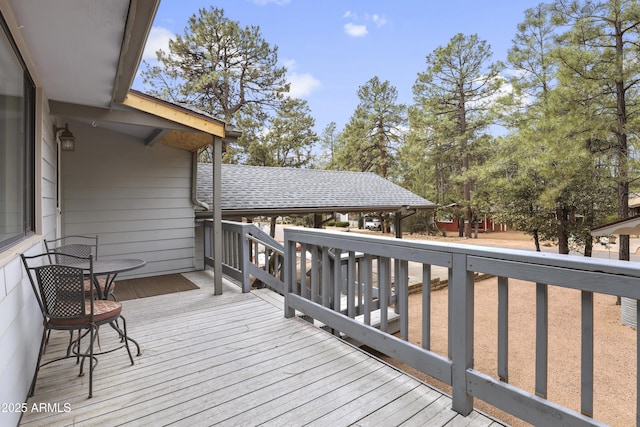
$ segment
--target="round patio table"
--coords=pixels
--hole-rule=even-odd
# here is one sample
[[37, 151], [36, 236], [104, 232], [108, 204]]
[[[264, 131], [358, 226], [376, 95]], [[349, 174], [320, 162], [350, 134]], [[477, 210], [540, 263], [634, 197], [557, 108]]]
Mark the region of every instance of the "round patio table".
[[[107, 299], [111, 292], [111, 288], [117, 275], [123, 272], [132, 270], [143, 267], [146, 263], [144, 260], [138, 259], [115, 259], [111, 260], [97, 260], [93, 262], [93, 272], [94, 276], [106, 276], [105, 285], [103, 294], [99, 286], [96, 286], [96, 290], [99, 299]], [[89, 262], [82, 262], [84, 263], [74, 264], [74, 266], [81, 268], [85, 270], [89, 270]]]

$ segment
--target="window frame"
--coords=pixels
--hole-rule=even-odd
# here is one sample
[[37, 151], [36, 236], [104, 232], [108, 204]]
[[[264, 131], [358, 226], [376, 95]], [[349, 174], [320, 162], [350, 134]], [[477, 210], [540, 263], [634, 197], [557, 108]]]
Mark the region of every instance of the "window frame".
[[0, 13], [0, 36], [4, 36], [23, 71], [23, 123], [24, 141], [18, 142], [23, 144], [22, 168], [22, 190], [23, 194], [22, 201], [22, 224], [21, 231], [0, 241], [0, 252], [34, 234], [36, 226], [35, 214], [36, 204], [35, 173], [36, 161], [35, 157], [36, 87], [23, 58], [12, 36], [4, 17]]

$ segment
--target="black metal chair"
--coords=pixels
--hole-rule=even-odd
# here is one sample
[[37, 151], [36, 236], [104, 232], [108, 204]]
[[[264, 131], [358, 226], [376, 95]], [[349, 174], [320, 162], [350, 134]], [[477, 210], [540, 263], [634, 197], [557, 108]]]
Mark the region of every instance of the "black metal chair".
[[[44, 241], [46, 251], [50, 253], [50, 262], [60, 264], [72, 265], [77, 262], [78, 257], [88, 257], [93, 254], [94, 260], [98, 260], [98, 236], [71, 235], [56, 239]], [[103, 277], [96, 277], [93, 283], [100, 288], [98, 294], [106, 300], [110, 295], [114, 301], [117, 300], [114, 293], [116, 282], [111, 283], [108, 296], [105, 292], [107, 284], [107, 279]], [[90, 286], [92, 282], [88, 279], [85, 279], [85, 294], [88, 295]]]
[[[43, 316], [43, 330], [36, 369], [28, 395], [33, 396], [40, 367], [66, 358], [75, 358], [80, 365], [80, 376], [84, 375], [84, 361], [89, 357], [89, 399], [92, 395], [93, 372], [98, 360], [96, 356], [102, 353], [94, 353], [94, 347], [100, 325], [109, 324], [116, 329], [123, 339], [123, 345], [103, 353], [111, 352], [125, 346], [132, 365], [134, 361], [128, 343], [125, 318], [121, 316], [122, 306], [119, 302], [95, 299], [93, 286], [89, 288], [89, 298], [85, 297], [85, 277], [93, 278], [93, 256], [84, 257], [68, 256], [73, 258], [71, 264], [49, 264], [49, 252], [33, 256], [20, 255]], [[66, 330], [71, 332], [78, 331], [78, 336], [70, 341], [65, 355], [41, 364], [42, 358], [46, 351], [48, 332], [52, 330]], [[89, 262], [89, 271], [72, 265], [81, 262]], [[89, 341], [86, 350], [81, 351], [81, 340], [88, 335]], [[123, 327], [121, 329], [116, 322], [122, 320]]]

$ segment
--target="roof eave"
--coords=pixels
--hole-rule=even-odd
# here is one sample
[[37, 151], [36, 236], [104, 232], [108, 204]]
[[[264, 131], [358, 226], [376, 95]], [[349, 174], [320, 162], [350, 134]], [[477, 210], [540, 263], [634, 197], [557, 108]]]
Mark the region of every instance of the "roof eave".
[[[242, 216], [246, 217], [265, 216], [274, 216], [303, 215], [317, 213], [332, 213], [336, 212], [345, 213], [389, 212], [402, 212], [406, 210], [431, 210], [437, 207], [434, 205], [426, 205], [422, 206], [369, 206], [365, 207], [359, 206], [345, 206], [306, 208], [302, 207], [296, 208], [255, 209], [222, 209], [223, 216]], [[210, 211], [198, 211], [195, 215], [203, 217], [209, 216], [213, 213]]]
[[112, 102], [117, 103], [123, 103], [132, 85], [142, 58], [143, 52], [161, 0], [131, 0], [127, 17], [115, 79], [112, 96]]

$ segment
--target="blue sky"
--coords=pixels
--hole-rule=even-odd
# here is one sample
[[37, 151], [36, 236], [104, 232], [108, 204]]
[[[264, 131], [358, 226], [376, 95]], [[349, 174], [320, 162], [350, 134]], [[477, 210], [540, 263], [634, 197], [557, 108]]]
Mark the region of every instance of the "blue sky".
[[[412, 88], [418, 74], [426, 68], [425, 57], [439, 46], [445, 46], [456, 33], [476, 34], [491, 45], [495, 60], [505, 60], [519, 23], [523, 20], [525, 10], [539, 4], [538, 0], [332, 0], [162, 0], [145, 51], [145, 59], [153, 58], [157, 48], [167, 50], [168, 39], [183, 33], [189, 18], [203, 8], [208, 9], [212, 6], [224, 9], [225, 16], [239, 22], [241, 26], [259, 25], [263, 38], [270, 44], [278, 46], [279, 62], [287, 67], [293, 95], [307, 100], [319, 135], [329, 122], [335, 121], [340, 132], [358, 105], [357, 88], [375, 76], [388, 81], [398, 89], [398, 102], [409, 104], [413, 101]], [[137, 80], [133, 88], [145, 90]]]

